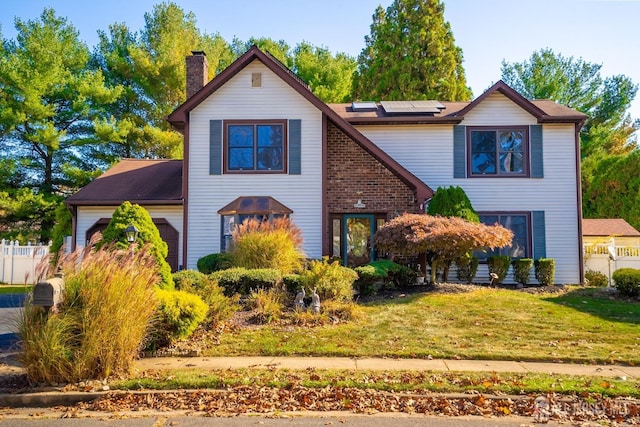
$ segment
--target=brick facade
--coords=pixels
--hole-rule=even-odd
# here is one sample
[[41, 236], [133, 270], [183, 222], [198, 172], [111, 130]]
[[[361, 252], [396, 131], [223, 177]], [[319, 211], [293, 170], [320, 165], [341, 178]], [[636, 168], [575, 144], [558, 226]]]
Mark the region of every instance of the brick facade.
[[[415, 200], [413, 191], [402, 181], [355, 142], [347, 136], [332, 123], [328, 121], [327, 130], [327, 214], [366, 213], [385, 213], [388, 219], [395, 214], [419, 212], [419, 205]], [[360, 209], [353, 206], [360, 198], [365, 207]]]

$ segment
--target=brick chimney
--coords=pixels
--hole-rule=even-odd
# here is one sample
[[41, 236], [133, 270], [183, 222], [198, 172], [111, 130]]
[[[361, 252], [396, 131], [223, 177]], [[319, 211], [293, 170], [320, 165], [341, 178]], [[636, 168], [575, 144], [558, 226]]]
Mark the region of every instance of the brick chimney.
[[208, 62], [204, 51], [192, 51], [192, 56], [186, 56], [186, 94], [187, 100], [198, 91], [208, 82]]

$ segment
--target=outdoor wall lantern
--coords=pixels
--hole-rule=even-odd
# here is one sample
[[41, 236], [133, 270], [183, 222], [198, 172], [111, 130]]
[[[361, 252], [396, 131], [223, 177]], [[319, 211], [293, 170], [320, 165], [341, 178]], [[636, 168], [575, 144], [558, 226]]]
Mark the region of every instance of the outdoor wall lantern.
[[138, 238], [139, 230], [132, 224], [130, 224], [125, 230], [125, 234], [128, 242], [130, 243], [134, 243], [137, 239]]

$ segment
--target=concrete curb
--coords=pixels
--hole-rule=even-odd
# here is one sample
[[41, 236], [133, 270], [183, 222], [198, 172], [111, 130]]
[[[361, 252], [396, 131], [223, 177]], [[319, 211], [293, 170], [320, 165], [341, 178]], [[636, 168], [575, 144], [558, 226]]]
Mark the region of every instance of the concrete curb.
[[17, 394], [0, 394], [1, 407], [16, 408], [38, 408], [58, 406], [71, 406], [81, 402], [87, 402], [92, 401], [106, 394], [108, 392], [68, 392], [50, 391], [48, 392], [40, 392]]

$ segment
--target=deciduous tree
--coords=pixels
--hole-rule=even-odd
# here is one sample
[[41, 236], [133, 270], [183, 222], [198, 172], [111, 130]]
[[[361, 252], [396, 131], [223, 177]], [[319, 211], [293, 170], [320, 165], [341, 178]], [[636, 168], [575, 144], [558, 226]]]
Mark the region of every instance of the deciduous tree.
[[511, 242], [513, 235], [511, 231], [499, 225], [490, 226], [479, 223], [472, 223], [461, 218], [453, 217], [448, 218], [421, 214], [404, 214], [389, 221], [374, 234], [374, 243], [377, 248], [391, 252], [407, 254], [420, 254], [428, 251], [434, 254], [431, 266], [431, 279], [432, 283], [436, 281], [436, 272], [439, 264], [454, 261], [475, 250], [486, 249], [492, 249], [508, 246]]
[[592, 169], [592, 178], [584, 191], [583, 204], [583, 210], [585, 218], [622, 218], [636, 228], [640, 230], [640, 151], [636, 150], [627, 155], [608, 156], [599, 161]]
[[635, 146], [634, 132], [640, 127], [640, 123], [633, 121], [627, 112], [636, 95], [638, 88], [628, 77], [621, 75], [603, 78], [600, 73], [602, 65], [586, 62], [581, 58], [567, 57], [555, 53], [550, 49], [543, 49], [533, 53], [529, 59], [521, 63], [512, 63], [502, 62], [502, 80], [529, 99], [549, 99], [565, 105], [587, 114], [589, 118], [582, 129], [581, 138], [581, 154], [583, 158], [599, 153], [614, 154], [622, 154], [630, 152]]
[[299, 77], [309, 84], [314, 94], [325, 102], [333, 103], [350, 101], [353, 76], [356, 69], [356, 60], [343, 53], [337, 53], [334, 57], [328, 49], [302, 42], [295, 47], [293, 55], [293, 68]]

